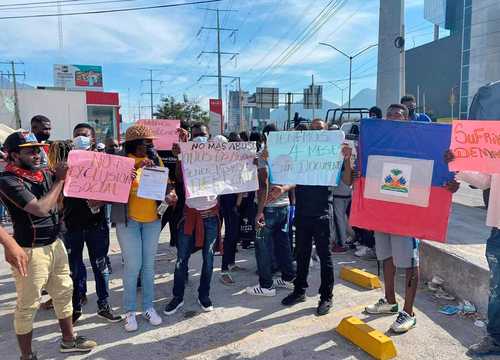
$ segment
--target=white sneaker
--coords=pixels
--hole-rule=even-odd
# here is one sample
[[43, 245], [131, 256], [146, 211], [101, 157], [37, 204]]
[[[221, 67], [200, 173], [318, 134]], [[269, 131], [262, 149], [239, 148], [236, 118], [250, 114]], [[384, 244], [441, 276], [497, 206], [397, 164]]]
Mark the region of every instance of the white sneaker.
[[399, 309], [399, 305], [397, 303], [395, 304], [389, 304], [386, 299], [380, 299], [376, 304], [366, 307], [365, 310], [367, 313], [376, 315], [379, 314], [397, 314]]
[[416, 317], [414, 316], [409, 315], [408, 313], [403, 310], [403, 311], [399, 312], [399, 314], [397, 318], [393, 324], [391, 326], [391, 330], [392, 330], [396, 333], [404, 333], [416, 326]]
[[355, 256], [360, 257], [366, 256], [367, 252], [367, 251], [369, 248], [365, 246], [361, 245], [359, 246], [358, 246], [356, 251], [354, 253]]
[[247, 287], [246, 290], [247, 294], [253, 295], [256, 296], [260, 296], [271, 297], [276, 296], [276, 291], [274, 288], [270, 289], [263, 288], [262, 289], [260, 285], [257, 285], [253, 287]]
[[127, 332], [132, 332], [137, 330], [138, 329], [138, 325], [136, 319], [136, 313], [134, 312], [127, 312], [125, 316], [125, 323], [124, 327]]
[[149, 322], [151, 325], [156, 326], [160, 325], [162, 323], [162, 319], [160, 315], [158, 314], [154, 308], [151, 308], [142, 314], [144, 318], [146, 318]]
[[273, 280], [273, 287], [276, 288], [281, 288], [293, 290], [294, 289], [294, 285], [293, 281], [285, 281], [280, 278]]

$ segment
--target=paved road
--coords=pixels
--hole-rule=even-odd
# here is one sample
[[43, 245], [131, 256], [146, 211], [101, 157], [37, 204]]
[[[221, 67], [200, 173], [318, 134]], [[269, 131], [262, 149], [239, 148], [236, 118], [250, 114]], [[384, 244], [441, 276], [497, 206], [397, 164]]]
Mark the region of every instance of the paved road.
[[[212, 295], [216, 310], [210, 314], [201, 313], [195, 297], [200, 273], [200, 254], [193, 255], [190, 282], [186, 292], [184, 310], [171, 317], [164, 317], [164, 323], [155, 329], [141, 319], [139, 323], [140, 329], [134, 333], [126, 333], [119, 324], [107, 324], [95, 316], [96, 307], [93, 281], [89, 281], [89, 302], [85, 309], [86, 313], [77, 327], [78, 333], [98, 340], [101, 346], [91, 354], [67, 357], [67, 359], [159, 359], [216, 359], [220, 360], [253, 359], [371, 359], [366, 354], [335, 333], [334, 329], [343, 317], [350, 315], [360, 316], [372, 326], [383, 331], [387, 331], [394, 317], [377, 318], [361, 314], [363, 307], [376, 301], [382, 295], [379, 290], [368, 291], [338, 280], [334, 290], [334, 307], [329, 315], [319, 318], [313, 315], [318, 298], [316, 294], [319, 284], [319, 268], [311, 268], [309, 297], [307, 302], [292, 308], [283, 308], [279, 301], [287, 294], [287, 290], [280, 290], [276, 298], [255, 298], [243, 293], [244, 287], [257, 283], [255, 259], [253, 250], [241, 250], [237, 255], [238, 263], [248, 270], [235, 275], [236, 285], [228, 287], [220, 284], [217, 271], [214, 275]], [[483, 330], [473, 325], [473, 321], [456, 316], [448, 317], [437, 312], [439, 304], [423, 289], [417, 298], [416, 311], [418, 322], [417, 328], [405, 335], [393, 337], [399, 353], [399, 359], [451, 359], [456, 360], [469, 358], [464, 354], [466, 347], [480, 338]], [[5, 360], [17, 359], [17, 347], [12, 328], [12, 314], [15, 304], [15, 289], [8, 270], [2, 261], [0, 272], [0, 359]], [[38, 351], [41, 359], [65, 359], [57, 352], [59, 336], [58, 329], [52, 311], [40, 311], [37, 316], [34, 346]], [[167, 238], [163, 236], [157, 257], [156, 302], [157, 310], [161, 310], [171, 296], [175, 251], [168, 246]], [[120, 313], [122, 289], [121, 275], [122, 271], [119, 250], [113, 232], [111, 257], [114, 269], [110, 286], [112, 303]], [[339, 255], [334, 257], [337, 272], [342, 264], [354, 265], [376, 273], [376, 263], [359, 261], [350, 255]], [[398, 277], [400, 295], [404, 289], [404, 279], [400, 273]], [[216, 260], [217, 270], [220, 265], [220, 256]]]

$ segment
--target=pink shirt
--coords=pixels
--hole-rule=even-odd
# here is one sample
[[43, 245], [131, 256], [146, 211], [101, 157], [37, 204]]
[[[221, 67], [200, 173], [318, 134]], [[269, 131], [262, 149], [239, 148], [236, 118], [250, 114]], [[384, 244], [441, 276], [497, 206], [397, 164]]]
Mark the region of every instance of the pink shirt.
[[475, 172], [461, 172], [456, 175], [457, 180], [466, 182], [480, 189], [486, 189], [491, 188], [490, 192], [489, 203], [486, 222], [487, 226], [495, 227], [500, 229], [500, 174], [494, 174], [492, 175]]

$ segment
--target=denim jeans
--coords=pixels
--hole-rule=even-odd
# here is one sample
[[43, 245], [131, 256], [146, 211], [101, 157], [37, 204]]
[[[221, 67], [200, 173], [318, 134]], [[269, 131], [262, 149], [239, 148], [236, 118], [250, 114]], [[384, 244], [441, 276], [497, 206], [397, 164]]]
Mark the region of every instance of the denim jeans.
[[490, 269], [490, 294], [488, 308], [488, 323], [487, 330], [489, 335], [500, 345], [500, 263], [500, 228], [493, 228], [490, 238], [487, 240], [486, 255]]
[[88, 228], [76, 229], [68, 229], [65, 235], [65, 243], [68, 250], [69, 256], [68, 255], [73, 285], [73, 306], [76, 311], [81, 311], [81, 307], [80, 300], [82, 295], [85, 295], [86, 289], [84, 285], [86, 281], [86, 270], [83, 261], [83, 249], [86, 244], [96, 284], [97, 303], [99, 308], [108, 305], [109, 289], [109, 274], [106, 259], [109, 248], [109, 229], [107, 224], [105, 222]]
[[268, 289], [273, 286], [272, 272], [273, 254], [275, 254], [277, 263], [284, 281], [292, 281], [295, 277], [295, 272], [293, 266], [293, 262], [288, 233], [288, 219], [289, 212], [288, 206], [282, 207], [266, 207], [264, 213], [266, 226], [262, 230], [261, 235], [256, 237], [255, 248], [260, 287]]
[[224, 221], [225, 231], [222, 261], [221, 271], [228, 271], [228, 266], [234, 264], [239, 234], [240, 216], [236, 209], [237, 194], [229, 194], [220, 196], [221, 210]]
[[154, 271], [155, 260], [161, 228], [161, 221], [157, 220], [153, 222], [145, 223], [140, 223], [129, 218], [127, 223], [117, 223], [116, 227], [118, 240], [121, 248], [124, 261], [123, 286], [124, 287], [123, 298], [123, 306], [126, 312], [135, 312], [137, 308], [136, 300], [137, 284], [137, 280], [140, 273], [141, 275], [143, 312], [153, 307], [154, 293]]
[[312, 249], [313, 240], [316, 245], [316, 249], [320, 262], [321, 285], [319, 291], [321, 300], [331, 300], [333, 295], [334, 277], [334, 270], [331, 252], [330, 251], [330, 220], [326, 217], [296, 217], [296, 239], [297, 261], [297, 276], [294, 283], [295, 287], [294, 291], [300, 294], [304, 294], [308, 285], [307, 280]]
[[[209, 298], [210, 287], [213, 270], [214, 254], [214, 247], [217, 240], [219, 223], [219, 219], [215, 217], [204, 218], [204, 243], [202, 251], [203, 262], [200, 280], [200, 284], [198, 289], [199, 299], [205, 300]], [[188, 270], [189, 259], [194, 249], [195, 243], [195, 239], [194, 235], [186, 235], [184, 232], [184, 224], [181, 222], [180, 224], [177, 249], [178, 247], [177, 259], [174, 274], [174, 282], [173, 293], [174, 297], [183, 298], [184, 294]]]

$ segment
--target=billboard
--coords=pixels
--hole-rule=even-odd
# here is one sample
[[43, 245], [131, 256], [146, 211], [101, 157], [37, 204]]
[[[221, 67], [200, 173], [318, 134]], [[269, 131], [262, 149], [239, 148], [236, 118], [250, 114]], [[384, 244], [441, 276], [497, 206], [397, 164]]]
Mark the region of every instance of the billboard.
[[256, 95], [256, 106], [264, 108], [275, 108], [279, 107], [279, 88], [267, 88], [257, 87], [255, 97]]
[[103, 91], [102, 67], [93, 65], [72, 65], [56, 64], [54, 67], [54, 86], [58, 87], [62, 87], [69, 90], [78, 90]]
[[223, 107], [222, 100], [218, 99], [209, 99], [209, 108], [210, 124], [209, 122], [210, 133], [212, 136], [221, 135], [223, 134], [223, 111], [222, 113]]

